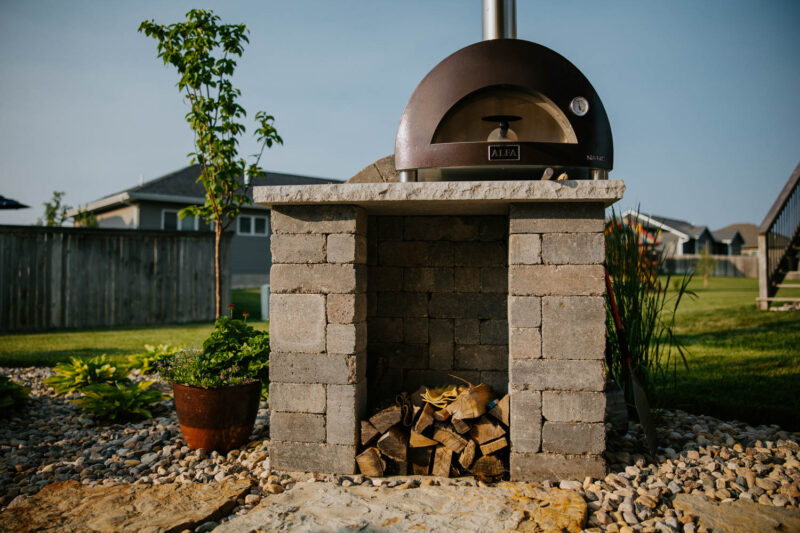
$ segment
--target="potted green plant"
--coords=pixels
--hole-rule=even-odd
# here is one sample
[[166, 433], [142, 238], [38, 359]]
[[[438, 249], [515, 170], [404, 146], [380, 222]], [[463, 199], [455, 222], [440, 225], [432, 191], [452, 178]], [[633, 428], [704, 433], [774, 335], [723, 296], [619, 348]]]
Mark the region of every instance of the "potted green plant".
[[188, 446], [193, 449], [203, 448], [223, 453], [240, 446], [246, 442], [254, 425], [262, 389], [268, 378], [269, 352], [269, 332], [257, 331], [243, 321], [221, 316], [215, 323], [215, 328], [203, 344], [202, 349], [184, 349], [161, 356], [156, 363], [157, 372], [165, 379], [173, 382], [174, 401], [180, 427]]

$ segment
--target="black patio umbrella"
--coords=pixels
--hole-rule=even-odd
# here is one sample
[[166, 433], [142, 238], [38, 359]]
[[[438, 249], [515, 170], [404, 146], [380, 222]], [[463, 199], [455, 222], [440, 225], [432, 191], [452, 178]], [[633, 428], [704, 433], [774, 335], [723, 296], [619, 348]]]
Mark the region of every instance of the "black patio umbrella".
[[29, 206], [23, 204], [15, 200], [0, 195], [0, 209], [16, 209], [29, 208]]

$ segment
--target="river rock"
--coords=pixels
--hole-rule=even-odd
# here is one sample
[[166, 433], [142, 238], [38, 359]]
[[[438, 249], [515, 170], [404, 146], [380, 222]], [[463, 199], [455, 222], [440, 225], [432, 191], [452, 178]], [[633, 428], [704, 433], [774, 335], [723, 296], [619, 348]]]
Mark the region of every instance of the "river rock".
[[438, 487], [424, 486], [415, 489], [390, 491], [365, 485], [348, 487], [301, 481], [292, 491], [265, 499], [248, 514], [232, 518], [214, 531], [220, 533], [236, 533], [255, 529], [279, 532], [345, 531], [354, 530], [406, 531], [411, 530], [436, 531], [494, 531], [498, 530], [563, 531], [574, 533], [581, 531], [586, 521], [587, 506], [578, 492], [558, 489], [543, 489], [524, 484], [503, 483], [490, 487], [459, 486], [455, 485]]
[[761, 533], [800, 532], [800, 513], [795, 509], [788, 509], [758, 504], [742, 500], [724, 504], [715, 503], [700, 495], [677, 494], [673, 503], [674, 507], [679, 510], [698, 517], [698, 523], [702, 526], [717, 533], [736, 533], [746, 531], [750, 533]]
[[247, 494], [251, 486], [250, 480], [230, 480], [225, 483], [170, 485], [117, 484], [88, 486], [75, 481], [70, 481], [48, 485], [37, 493], [10, 507], [0, 515], [0, 532], [29, 532], [45, 530], [55, 532], [156, 531], [182, 531], [225, 516], [235, 507], [237, 499]]

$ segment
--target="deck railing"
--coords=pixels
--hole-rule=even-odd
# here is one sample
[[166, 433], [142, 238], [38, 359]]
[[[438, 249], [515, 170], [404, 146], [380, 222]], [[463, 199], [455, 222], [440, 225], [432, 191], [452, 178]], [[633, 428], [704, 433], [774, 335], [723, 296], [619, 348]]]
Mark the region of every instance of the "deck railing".
[[[767, 309], [770, 301], [776, 301], [774, 297], [788, 271], [796, 267], [796, 259], [800, 242], [800, 164], [798, 164], [759, 228], [759, 292], [758, 305], [760, 309]], [[789, 298], [786, 300], [796, 300], [796, 298]]]

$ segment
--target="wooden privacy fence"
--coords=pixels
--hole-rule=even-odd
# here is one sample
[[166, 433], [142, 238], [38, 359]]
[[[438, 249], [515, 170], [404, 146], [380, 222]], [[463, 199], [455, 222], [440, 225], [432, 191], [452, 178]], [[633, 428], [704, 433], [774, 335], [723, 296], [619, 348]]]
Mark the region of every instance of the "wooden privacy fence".
[[[214, 320], [214, 288], [213, 237], [212, 233], [39, 227], [35, 226], [0, 226], [0, 331], [17, 331], [106, 326], [124, 326]], [[223, 241], [223, 287], [229, 288], [229, 238]], [[227, 306], [229, 292], [226, 288], [224, 293]]]
[[[713, 255], [711, 256], [715, 261], [715, 268], [713, 276], [758, 278], [758, 258], [755, 256], [741, 256]], [[681, 256], [670, 257], [665, 260], [665, 267], [668, 272], [675, 274], [683, 274], [694, 270], [696, 263], [700, 257], [699, 255], [683, 255]]]

